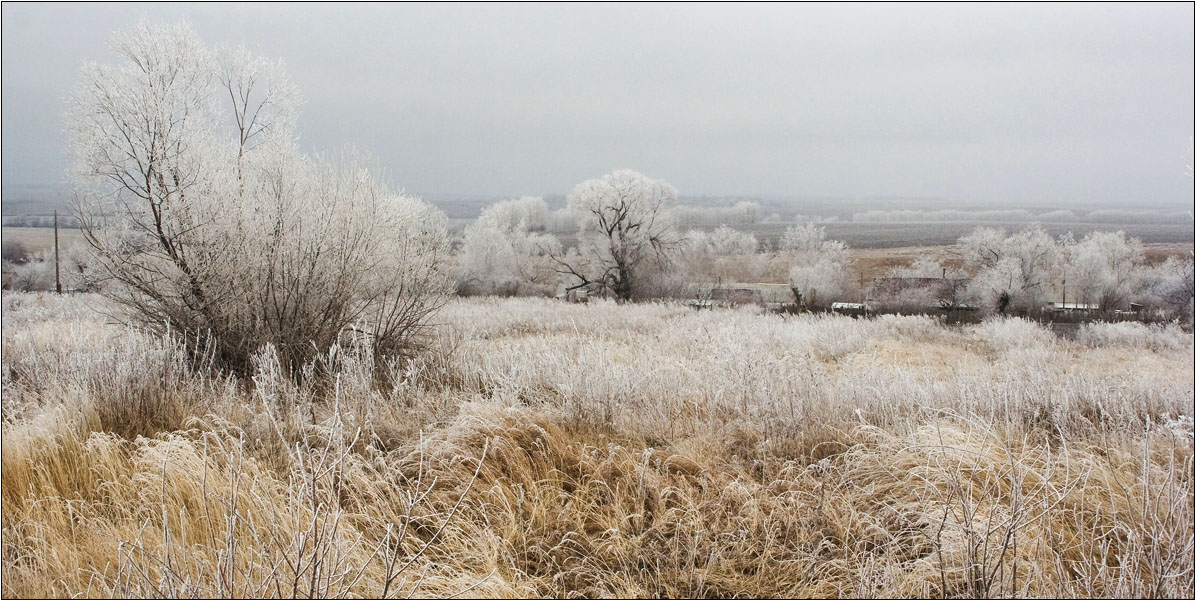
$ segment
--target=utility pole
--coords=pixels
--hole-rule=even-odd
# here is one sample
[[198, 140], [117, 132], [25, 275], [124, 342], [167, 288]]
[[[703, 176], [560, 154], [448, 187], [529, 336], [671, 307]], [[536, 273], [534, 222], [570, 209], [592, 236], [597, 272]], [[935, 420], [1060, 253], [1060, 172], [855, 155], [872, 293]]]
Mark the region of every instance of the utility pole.
[[55, 268], [56, 290], [59, 295], [63, 293], [60, 275], [59, 244], [58, 217], [58, 211], [54, 210], [54, 246]]

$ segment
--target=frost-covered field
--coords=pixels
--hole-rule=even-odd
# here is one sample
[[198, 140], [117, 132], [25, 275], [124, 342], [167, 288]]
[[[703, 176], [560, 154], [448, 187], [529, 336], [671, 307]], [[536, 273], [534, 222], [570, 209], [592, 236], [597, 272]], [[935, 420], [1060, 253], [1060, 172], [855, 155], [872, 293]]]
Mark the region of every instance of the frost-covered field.
[[565, 304], [541, 299], [459, 299], [440, 312], [432, 352], [377, 379], [370, 357], [342, 348], [313, 367], [336, 375], [319, 385], [295, 384], [267, 351], [257, 355], [252, 378], [213, 377], [164, 340], [108, 323], [100, 298], [5, 294], [3, 302], [3, 595], [8, 596], [448, 596], [937, 596], [1191, 597], [1193, 593], [1193, 337], [1177, 327], [1129, 323], [1084, 325], [1075, 341], [1058, 339], [1038, 325], [1013, 318], [953, 329], [923, 317], [776, 316], [745, 310], [696, 312], [676, 305]]

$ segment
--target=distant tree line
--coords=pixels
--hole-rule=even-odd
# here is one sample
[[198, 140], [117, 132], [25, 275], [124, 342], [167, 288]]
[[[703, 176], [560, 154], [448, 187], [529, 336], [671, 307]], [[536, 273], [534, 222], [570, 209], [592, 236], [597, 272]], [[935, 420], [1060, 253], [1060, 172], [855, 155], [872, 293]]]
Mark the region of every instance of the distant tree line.
[[[55, 218], [53, 216], [35, 215], [21, 215], [17, 216], [3, 216], [3, 226], [8, 227], [24, 227], [47, 228], [54, 227]], [[58, 216], [58, 223], [59, 227], [76, 229], [80, 228], [80, 221], [74, 216], [64, 212]]]
[[789, 226], [775, 249], [764, 248], [753, 235], [723, 224], [711, 231], [680, 229], [671, 186], [633, 172], [618, 172], [581, 184], [570, 197], [570, 209], [579, 216], [576, 247], [565, 249], [557, 238], [536, 229], [548, 212], [540, 199], [509, 200], [486, 209], [479, 221], [465, 230], [457, 288], [463, 294], [549, 294], [556, 289], [631, 300], [682, 294], [687, 282], [753, 282], [773, 261], [786, 264], [795, 304], [811, 309], [824, 308], [834, 301], [870, 301], [879, 308], [894, 310], [970, 309], [985, 313], [1041, 313], [1047, 302], [1064, 303], [1099, 316], [1136, 309], [1158, 316], [1192, 316], [1192, 258], [1173, 257], [1155, 266], [1147, 264], [1142, 242], [1121, 232], [1092, 232], [1077, 240], [1069, 234], [1055, 239], [1036, 224], [1011, 234], [1000, 228], [979, 227], [958, 240], [951, 263], [925, 258], [895, 269], [873, 285], [853, 279], [848, 245], [828, 238], [824, 227], [811, 223]]
[[990, 210], [920, 210], [898, 209], [894, 210], [871, 210], [853, 213], [852, 221], [877, 223], [906, 222], [970, 221], [983, 222], [1020, 223], [1040, 222], [1045, 223], [1097, 223], [1120, 224], [1169, 224], [1188, 219], [1189, 214], [1184, 211], [1104, 209], [1078, 213], [1071, 210], [1055, 210], [1037, 213], [1024, 209]]

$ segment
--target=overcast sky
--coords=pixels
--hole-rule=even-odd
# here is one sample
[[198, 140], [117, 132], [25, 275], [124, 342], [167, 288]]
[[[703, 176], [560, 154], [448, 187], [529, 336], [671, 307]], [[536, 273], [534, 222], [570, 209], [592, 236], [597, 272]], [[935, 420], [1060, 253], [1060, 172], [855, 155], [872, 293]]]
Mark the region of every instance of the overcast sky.
[[63, 120], [64, 100], [85, 60], [116, 61], [105, 45], [111, 34], [143, 17], [151, 22], [187, 21], [207, 43], [236, 42], [285, 61], [306, 99], [298, 127], [308, 150], [336, 150], [351, 146], [369, 153], [394, 185], [416, 194], [487, 196], [566, 193], [578, 182], [623, 167], [671, 181], [683, 194], [799, 196], [928, 196], [993, 205], [1135, 204], [1192, 206], [1193, 183], [1182, 173], [1193, 125], [1193, 7], [1191, 3], [1108, 5], [494, 5], [69, 5], [3, 4], [3, 181], [6, 185], [61, 183], [67, 166]]

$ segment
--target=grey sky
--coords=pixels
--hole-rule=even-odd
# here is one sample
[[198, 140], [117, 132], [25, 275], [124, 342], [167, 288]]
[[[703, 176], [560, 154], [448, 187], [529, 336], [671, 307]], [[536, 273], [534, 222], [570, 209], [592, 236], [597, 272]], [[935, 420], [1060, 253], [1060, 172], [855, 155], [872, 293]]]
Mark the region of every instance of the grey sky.
[[3, 179], [5, 184], [59, 183], [67, 166], [62, 103], [84, 60], [114, 61], [105, 44], [112, 32], [144, 17], [153, 22], [187, 21], [209, 43], [233, 41], [286, 61], [306, 100], [299, 125], [305, 147], [332, 151], [351, 145], [371, 155], [393, 184], [416, 194], [489, 196], [566, 193], [579, 181], [626, 166], [670, 181], [684, 194], [937, 196], [962, 202], [1014, 205], [1110, 204], [1192, 205], [1192, 180], [1182, 173], [1193, 122], [1193, 4], [1117, 5], [565, 5], [65, 5], [3, 4]]

